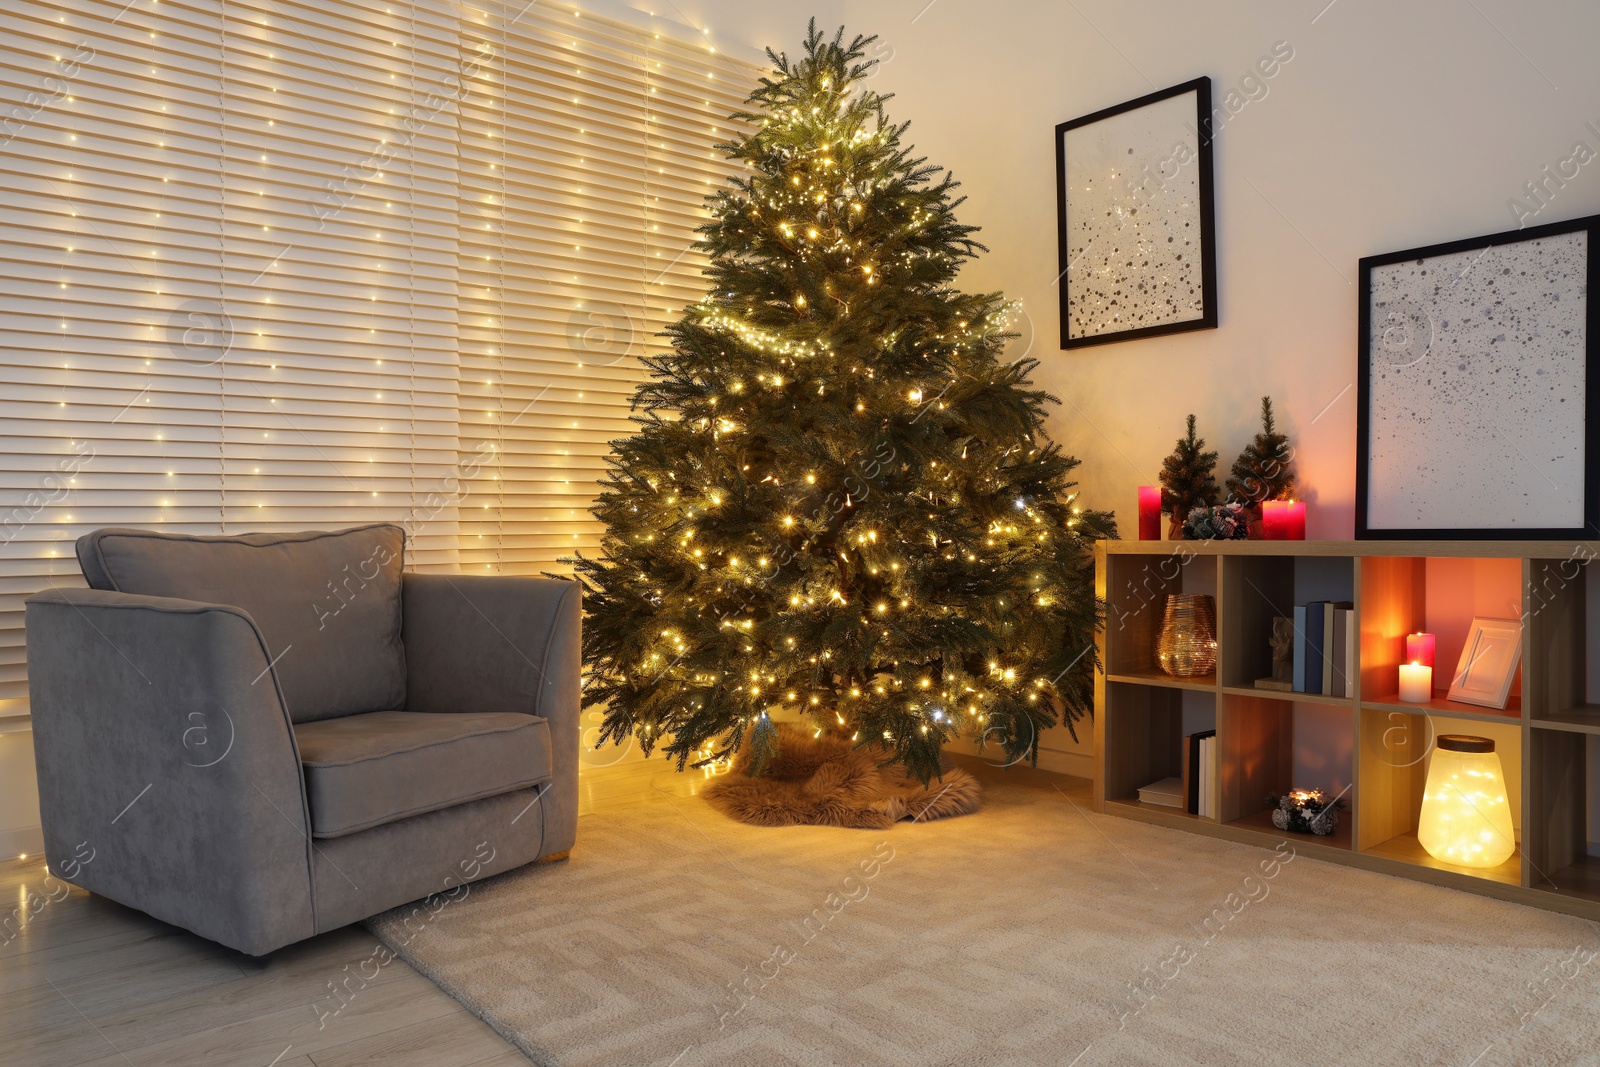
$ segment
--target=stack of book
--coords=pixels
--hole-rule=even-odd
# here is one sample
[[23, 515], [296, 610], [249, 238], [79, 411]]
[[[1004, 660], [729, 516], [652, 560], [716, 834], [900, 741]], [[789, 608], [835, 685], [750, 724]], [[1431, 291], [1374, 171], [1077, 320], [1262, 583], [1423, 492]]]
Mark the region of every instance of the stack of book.
[[1184, 782], [1185, 810], [1205, 818], [1215, 817], [1212, 799], [1215, 792], [1216, 760], [1216, 730], [1208, 730], [1186, 736], [1184, 743]]
[[1204, 729], [1198, 733], [1184, 737], [1184, 795], [1189, 801], [1186, 811], [1206, 819], [1214, 819], [1216, 812], [1211, 798], [1216, 794], [1216, 730]]
[[1359, 638], [1356, 618], [1352, 602], [1315, 601], [1294, 608], [1294, 659], [1293, 692], [1345, 697], [1353, 694]]
[[1216, 730], [1208, 730], [1186, 736], [1184, 740], [1182, 778], [1169, 776], [1139, 789], [1138, 798], [1142, 803], [1168, 807], [1209, 818], [1214, 817], [1212, 798], [1215, 790], [1216, 760]]

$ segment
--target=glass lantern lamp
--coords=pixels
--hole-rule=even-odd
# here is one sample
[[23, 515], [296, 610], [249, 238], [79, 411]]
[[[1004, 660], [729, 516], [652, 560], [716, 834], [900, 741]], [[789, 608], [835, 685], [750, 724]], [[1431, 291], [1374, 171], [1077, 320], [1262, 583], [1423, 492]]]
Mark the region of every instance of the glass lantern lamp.
[[1417, 833], [1420, 844], [1435, 858], [1454, 865], [1477, 868], [1496, 867], [1508, 860], [1515, 850], [1514, 834], [1502, 766], [1492, 739], [1465, 735], [1439, 735], [1429, 765]]

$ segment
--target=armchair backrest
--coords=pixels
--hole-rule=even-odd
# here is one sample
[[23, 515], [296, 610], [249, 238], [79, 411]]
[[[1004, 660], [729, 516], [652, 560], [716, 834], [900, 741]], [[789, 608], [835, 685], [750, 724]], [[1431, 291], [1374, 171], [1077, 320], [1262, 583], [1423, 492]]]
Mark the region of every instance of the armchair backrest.
[[403, 528], [390, 524], [377, 524], [329, 532], [197, 536], [118, 528], [100, 529], [77, 540], [77, 556], [91, 588], [233, 606], [248, 612], [266, 643], [292, 721], [303, 722], [406, 706], [406, 670], [402, 632]]

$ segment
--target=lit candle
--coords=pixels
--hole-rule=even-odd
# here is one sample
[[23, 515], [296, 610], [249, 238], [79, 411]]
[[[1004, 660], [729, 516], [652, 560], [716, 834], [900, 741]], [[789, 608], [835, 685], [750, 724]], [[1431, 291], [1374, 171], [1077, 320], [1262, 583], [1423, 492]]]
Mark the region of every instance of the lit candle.
[[1158, 486], [1139, 486], [1138, 491], [1139, 540], [1161, 540], [1161, 492]]
[[1288, 501], [1285, 507], [1285, 523], [1286, 527], [1284, 539], [1305, 541], [1306, 519], [1306, 502]]
[[1435, 664], [1436, 635], [1422, 632], [1406, 635], [1405, 657], [1410, 663], [1424, 665], [1432, 668]]
[[1433, 667], [1417, 663], [1399, 665], [1399, 701], [1410, 703], [1427, 703], [1432, 699], [1433, 685]]
[[1264, 540], [1287, 540], [1288, 524], [1288, 503], [1283, 501], [1264, 501], [1262, 505], [1262, 524]]

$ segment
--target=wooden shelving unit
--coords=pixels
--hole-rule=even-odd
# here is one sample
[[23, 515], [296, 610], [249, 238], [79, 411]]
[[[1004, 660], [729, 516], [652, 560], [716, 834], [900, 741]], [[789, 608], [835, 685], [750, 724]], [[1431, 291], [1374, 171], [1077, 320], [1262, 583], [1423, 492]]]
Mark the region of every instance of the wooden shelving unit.
[[[1600, 830], [1600, 705], [1589, 700], [1589, 641], [1589, 559], [1600, 558], [1600, 542], [1107, 542], [1097, 549], [1097, 588], [1108, 609], [1099, 649], [1104, 671], [1097, 680], [1095, 806], [1100, 811], [1222, 839], [1271, 847], [1287, 838], [1305, 855], [1600, 920], [1600, 856], [1591, 855]], [[1439, 733], [1471, 733], [1494, 738], [1503, 766], [1520, 846], [1505, 865], [1484, 871], [1434, 860], [1418, 843], [1416, 832], [1432, 739]], [[1353, 602], [1360, 632], [1358, 668], [1346, 698], [1255, 689], [1254, 680], [1270, 674], [1270, 620], [1316, 599]], [[1473, 616], [1523, 618], [1523, 664], [1506, 710], [1449, 701], [1444, 694]], [[1179, 680], [1160, 673], [1153, 654], [1167, 594], [1209, 593], [1216, 597], [1219, 659], [1215, 675]], [[1212, 819], [1136, 801], [1138, 788], [1181, 771], [1184, 735], [1215, 729], [1218, 759]], [[1337, 833], [1323, 838], [1274, 829], [1265, 796], [1293, 788], [1320, 788], [1347, 801]], [[1396, 683], [1406, 633], [1438, 634], [1434, 699], [1424, 705], [1399, 702]]]

